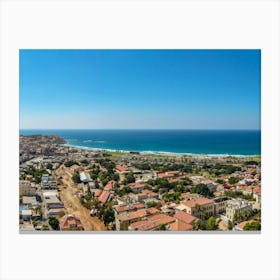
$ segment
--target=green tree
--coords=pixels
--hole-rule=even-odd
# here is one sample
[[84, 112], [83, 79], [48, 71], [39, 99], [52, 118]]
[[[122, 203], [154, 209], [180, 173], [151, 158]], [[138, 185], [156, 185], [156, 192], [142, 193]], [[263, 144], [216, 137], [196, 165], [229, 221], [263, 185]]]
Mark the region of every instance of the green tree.
[[255, 221], [252, 222], [247, 224], [246, 224], [243, 229], [245, 231], [257, 231], [261, 230], [261, 224], [259, 222]]
[[80, 177], [79, 173], [74, 173], [72, 177], [73, 182], [77, 184], [80, 183], [81, 183]]
[[124, 195], [132, 192], [131, 188], [129, 186], [125, 186], [121, 189], [116, 189], [116, 192], [119, 196], [123, 196]]
[[221, 184], [225, 184], [225, 181], [221, 179], [217, 179], [216, 182], [216, 183]]
[[237, 181], [238, 183], [240, 179], [236, 177], [230, 177], [228, 180], [228, 182], [232, 185], [237, 183]]
[[128, 173], [125, 175], [124, 183], [127, 184], [134, 183], [135, 182], [135, 178], [132, 172]]
[[63, 164], [67, 167], [70, 167], [75, 164], [78, 165], [79, 165], [77, 161], [71, 160], [67, 161]]
[[206, 225], [205, 222], [199, 219], [196, 220], [192, 223], [194, 231], [195, 230], [204, 230], [206, 229]]
[[191, 188], [191, 193], [197, 193], [203, 196], [208, 197], [213, 197], [213, 194], [205, 184], [199, 184], [195, 186], [196, 187]]
[[120, 177], [119, 178], [119, 174], [115, 173], [112, 175], [112, 179], [115, 181], [119, 181]]
[[146, 205], [148, 208], [155, 207], [157, 206], [157, 202], [153, 201], [150, 201], [146, 203]]
[[228, 230], [232, 230], [233, 228], [233, 223], [229, 220], [227, 224], [227, 226]]
[[106, 209], [105, 210], [103, 214], [103, 220], [105, 224], [106, 225], [107, 225], [115, 220], [114, 212], [112, 208], [111, 207]]
[[50, 217], [48, 221], [49, 225], [53, 228], [51, 229], [58, 230], [59, 230], [59, 223], [58, 219], [54, 217]]
[[165, 225], [163, 224], [159, 225], [155, 230], [160, 231], [165, 231], [166, 229]]
[[84, 165], [88, 165], [89, 164], [88, 160], [84, 159], [80, 161], [82, 162], [81, 163]]
[[216, 221], [215, 217], [211, 216], [206, 222], [206, 230], [216, 230], [218, 227], [218, 225]]

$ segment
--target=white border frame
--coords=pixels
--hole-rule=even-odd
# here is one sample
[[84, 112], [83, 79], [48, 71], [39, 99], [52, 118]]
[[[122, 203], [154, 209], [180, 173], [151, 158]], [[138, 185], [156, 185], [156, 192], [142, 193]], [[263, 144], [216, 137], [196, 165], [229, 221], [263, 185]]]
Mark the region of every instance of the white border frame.
[[[1, 0], [1, 97], [0, 101], [1, 141], [1, 189], [0, 198], [1, 222], [0, 233], [1, 279], [181, 279], [280, 279], [279, 262], [279, 188], [280, 184], [279, 175], [279, 128], [279, 73], [279, 2], [275, 0], [215, 1], [210, 0], [204, 1], [106, 1], [53, 1]], [[94, 48], [165, 48], [208, 49], [215, 48], [262, 49], [262, 55], [262, 197], [262, 234], [255, 235], [108, 235], [20, 235], [18, 229], [18, 50], [27, 48]]]

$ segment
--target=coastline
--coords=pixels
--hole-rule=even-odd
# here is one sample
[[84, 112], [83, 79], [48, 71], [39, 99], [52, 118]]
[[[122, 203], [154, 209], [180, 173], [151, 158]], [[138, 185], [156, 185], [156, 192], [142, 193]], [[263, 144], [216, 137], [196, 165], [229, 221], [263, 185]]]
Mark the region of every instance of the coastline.
[[138, 151], [118, 150], [110, 149], [102, 148], [104, 149], [97, 148], [93, 148], [85, 146], [81, 146], [70, 144], [65, 140], [68, 143], [64, 144], [61, 144], [64, 146], [73, 148], [77, 149], [93, 151], [100, 152], [108, 152], [122, 154], [130, 154], [134, 152], [139, 153], [139, 155], [156, 156], [183, 156], [197, 158], [233, 158], [231, 157], [238, 158], [261, 158], [261, 155], [245, 155], [225, 154], [204, 154], [184, 153], [180, 153], [161, 151]]

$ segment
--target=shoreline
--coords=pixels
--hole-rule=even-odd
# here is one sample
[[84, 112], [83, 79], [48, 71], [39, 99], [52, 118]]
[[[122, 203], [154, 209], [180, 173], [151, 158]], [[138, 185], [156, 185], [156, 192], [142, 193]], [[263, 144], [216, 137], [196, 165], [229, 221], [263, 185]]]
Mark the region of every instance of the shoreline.
[[110, 149], [102, 148], [104, 149], [97, 148], [93, 148], [85, 146], [79, 146], [67, 143], [65, 144], [61, 144], [64, 146], [78, 149], [85, 150], [100, 152], [107, 152], [124, 154], [128, 154], [132, 155], [134, 153], [140, 154], [138, 155], [157, 156], [186, 156], [198, 158], [228, 158], [232, 157], [237, 158], [261, 158], [261, 155], [245, 155], [225, 154], [204, 154], [184, 153], [167, 152], [163, 151], [132, 151], [122, 150]]

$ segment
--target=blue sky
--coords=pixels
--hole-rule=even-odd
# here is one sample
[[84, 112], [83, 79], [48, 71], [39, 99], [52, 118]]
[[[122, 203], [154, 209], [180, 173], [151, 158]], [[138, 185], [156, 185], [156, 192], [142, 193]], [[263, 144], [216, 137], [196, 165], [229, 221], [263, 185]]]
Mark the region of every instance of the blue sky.
[[208, 129], [260, 129], [260, 72], [261, 54], [260, 50], [20, 50], [20, 129], [27, 129], [90, 128], [105, 129], [109, 128]]

